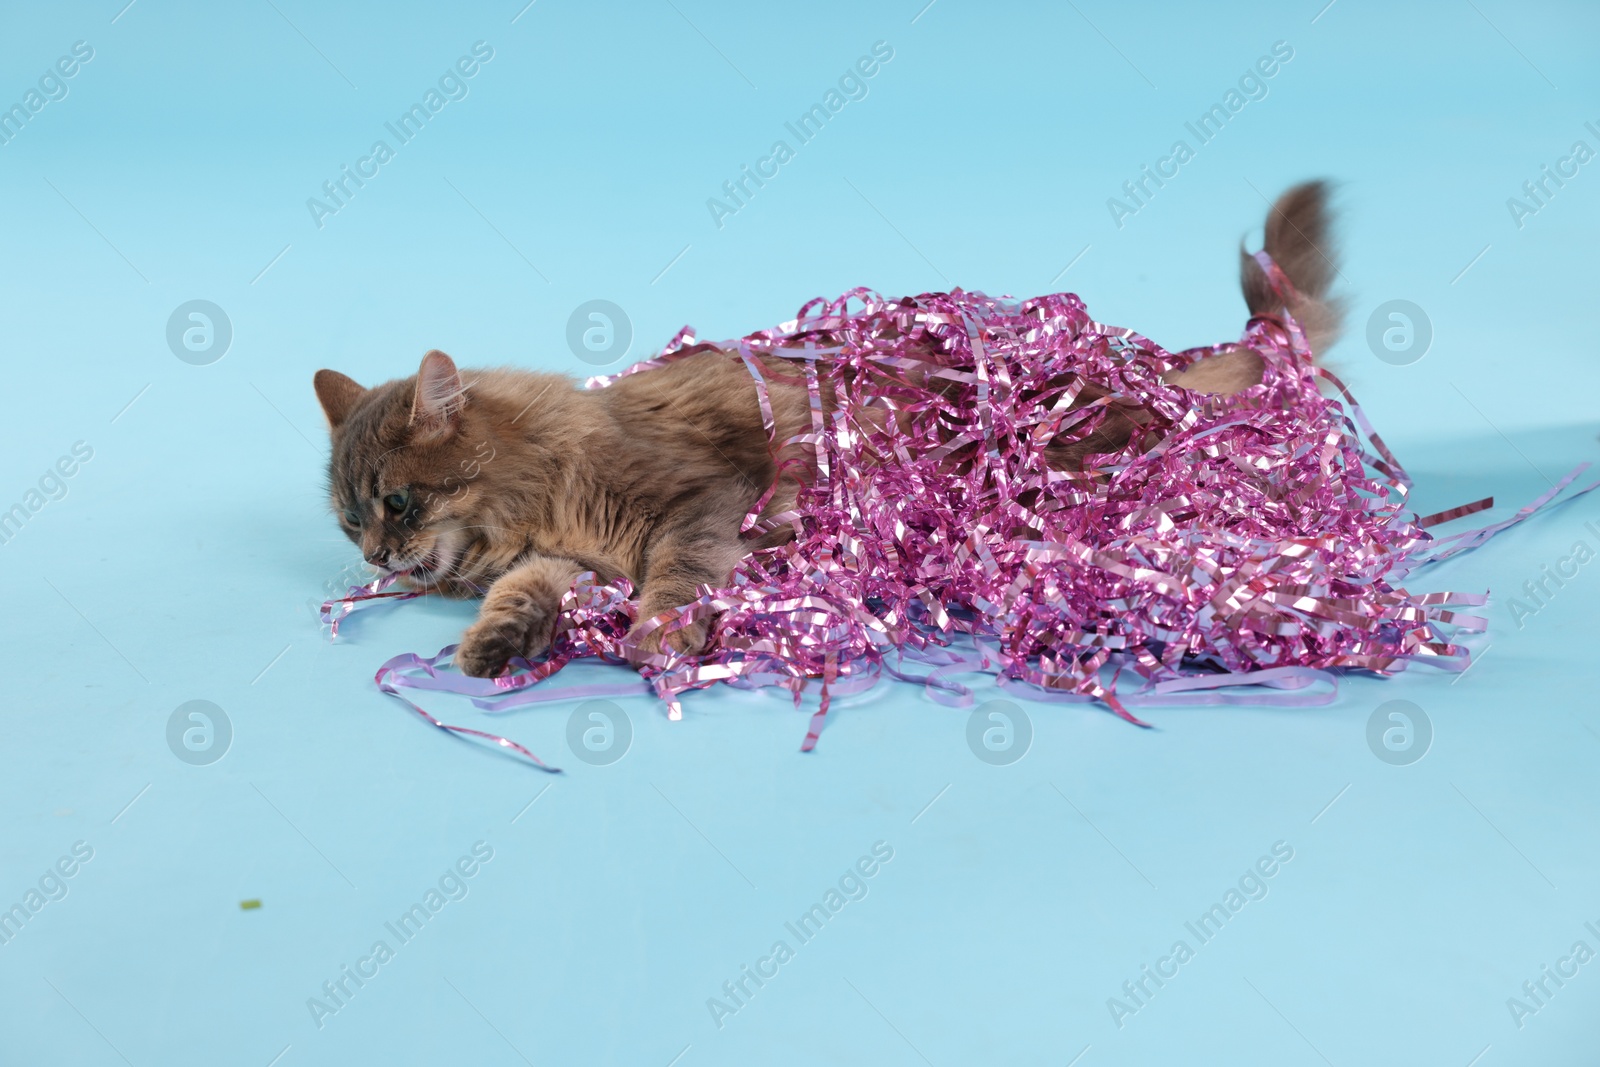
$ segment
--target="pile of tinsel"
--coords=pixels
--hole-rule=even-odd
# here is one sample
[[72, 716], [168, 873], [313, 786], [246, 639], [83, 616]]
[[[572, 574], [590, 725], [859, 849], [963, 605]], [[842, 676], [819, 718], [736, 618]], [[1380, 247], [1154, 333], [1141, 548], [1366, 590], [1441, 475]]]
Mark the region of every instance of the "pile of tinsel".
[[[1297, 323], [1254, 318], [1237, 344], [1171, 353], [1132, 331], [1095, 323], [1072, 293], [1017, 301], [958, 291], [890, 301], [858, 289], [830, 303], [812, 301], [793, 322], [718, 346], [750, 368], [771, 429], [766, 356], [782, 357], [811, 392], [817, 473], [791, 513], [745, 524], [751, 537], [780, 522], [794, 527], [793, 541], [749, 555], [729, 579], [660, 624], [712, 619], [711, 642], [701, 655], [658, 655], [638, 671], [677, 719], [682, 692], [719, 683], [790, 688], [798, 706], [807, 687], [821, 694], [802, 748], [813, 747], [833, 697], [872, 684], [881, 673], [924, 683], [944, 703], [968, 704], [972, 694], [951, 675], [982, 669], [1038, 698], [1096, 701], [1134, 723], [1129, 706], [1205, 702], [1321, 703], [1332, 699], [1337, 669], [1390, 673], [1418, 660], [1461, 670], [1469, 655], [1450, 635], [1483, 629], [1484, 619], [1452, 610], [1485, 602], [1484, 594], [1411, 593], [1401, 583], [1414, 568], [1475, 545], [1549, 501], [1579, 473], [1505, 523], [1438, 541], [1425, 528], [1491, 506], [1487, 500], [1421, 519], [1407, 507], [1408, 478], [1333, 375], [1315, 367]], [[642, 685], [531, 688], [583, 656], [621, 663], [635, 608], [626, 583], [599, 585], [586, 575], [568, 595], [550, 652], [497, 680], [470, 679], [439, 668], [449, 655], [395, 657], [378, 672], [378, 685], [466, 692], [483, 708], [640, 690]], [[1163, 383], [1165, 372], [1243, 345], [1263, 356], [1263, 383], [1231, 398], [1204, 395]], [[1086, 437], [1108, 418], [1131, 418], [1139, 428], [1121, 451], [1094, 456], [1083, 470], [1052, 470], [1043, 450]], [[636, 374], [671, 361], [696, 343], [686, 327], [661, 355], [623, 373]], [[325, 607], [328, 621], [383, 593], [377, 582]], [[436, 725], [528, 751], [495, 735], [446, 725], [406, 701]], [[1322, 394], [1318, 378], [1329, 381], [1345, 402]], [[840, 402], [826, 415], [825, 386]], [[889, 408], [910, 418], [866, 417]]]

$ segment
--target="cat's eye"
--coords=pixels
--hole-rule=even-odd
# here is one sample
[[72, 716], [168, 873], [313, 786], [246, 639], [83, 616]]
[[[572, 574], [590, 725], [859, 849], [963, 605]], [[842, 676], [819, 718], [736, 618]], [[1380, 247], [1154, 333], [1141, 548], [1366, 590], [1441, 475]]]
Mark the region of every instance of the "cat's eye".
[[384, 502], [387, 508], [395, 514], [403, 514], [410, 505], [410, 495], [409, 490], [402, 489], [386, 496]]
[[346, 509], [343, 513], [343, 519], [349, 526], [356, 527], [360, 527], [360, 516], [354, 509]]

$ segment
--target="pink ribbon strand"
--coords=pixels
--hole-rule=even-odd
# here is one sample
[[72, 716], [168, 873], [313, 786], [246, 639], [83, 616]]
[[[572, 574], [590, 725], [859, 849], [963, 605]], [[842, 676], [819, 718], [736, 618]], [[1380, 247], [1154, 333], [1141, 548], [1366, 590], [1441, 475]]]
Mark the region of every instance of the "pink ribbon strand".
[[[795, 321], [716, 346], [748, 369], [769, 435], [775, 432], [768, 395], [781, 385], [810, 390], [814, 422], [804, 435], [817, 469], [791, 514], [744, 522], [749, 535], [790, 524], [793, 541], [749, 554], [724, 584], [656, 622], [670, 627], [698, 617], [714, 621], [710, 643], [701, 655], [658, 654], [617, 686], [554, 688], [548, 680], [575, 659], [624, 664], [634, 609], [626, 581], [604, 586], [587, 574], [568, 592], [550, 651], [497, 680], [469, 679], [443, 666], [450, 648], [433, 657], [397, 656], [379, 668], [377, 686], [441, 729], [490, 741], [550, 770], [522, 745], [491, 733], [442, 723], [402, 694], [407, 687], [468, 695], [481, 708], [654, 691], [677, 719], [683, 693], [717, 684], [788, 689], [798, 707], [808, 687], [821, 695], [800, 747], [812, 751], [839, 695], [889, 676], [919, 683], [940, 704], [971, 705], [973, 691], [951, 675], [980, 671], [1036, 698], [1096, 703], [1137, 724], [1128, 707], [1223, 703], [1310, 707], [1332, 701], [1343, 670], [1390, 674], [1418, 662], [1460, 671], [1471, 656], [1453, 637], [1482, 630], [1486, 620], [1455, 609], [1483, 603], [1484, 594], [1412, 593], [1400, 583], [1423, 567], [1474, 547], [1553, 504], [1583, 467], [1506, 521], [1436, 540], [1426, 529], [1493, 506], [1488, 499], [1420, 518], [1406, 506], [1411, 480], [1340, 381], [1314, 364], [1296, 322], [1253, 318], [1239, 342], [1171, 353], [1135, 332], [1096, 323], [1072, 293], [1017, 300], [959, 291], [892, 300], [862, 289], [805, 305]], [[1163, 381], [1167, 373], [1243, 345], [1262, 355], [1264, 381], [1231, 398], [1194, 393]], [[1126, 444], [1093, 456], [1083, 470], [1054, 470], [1044, 450], [1084, 440], [1119, 418], [1136, 424]], [[418, 594], [388, 592], [382, 580], [323, 606], [331, 627], [354, 610]], [[697, 341], [687, 326], [661, 354], [622, 373], [642, 373], [681, 358]], [[1330, 380], [1344, 400], [1323, 396], [1317, 381]], [[603, 389], [621, 375], [589, 380]]]

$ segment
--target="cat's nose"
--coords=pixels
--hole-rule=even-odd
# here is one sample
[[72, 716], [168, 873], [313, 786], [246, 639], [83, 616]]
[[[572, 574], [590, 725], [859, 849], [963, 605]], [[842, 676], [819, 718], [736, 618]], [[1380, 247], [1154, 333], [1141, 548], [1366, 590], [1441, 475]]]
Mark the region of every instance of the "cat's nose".
[[390, 554], [387, 548], [379, 547], [366, 554], [364, 558], [368, 564], [377, 567], [386, 567], [390, 558]]

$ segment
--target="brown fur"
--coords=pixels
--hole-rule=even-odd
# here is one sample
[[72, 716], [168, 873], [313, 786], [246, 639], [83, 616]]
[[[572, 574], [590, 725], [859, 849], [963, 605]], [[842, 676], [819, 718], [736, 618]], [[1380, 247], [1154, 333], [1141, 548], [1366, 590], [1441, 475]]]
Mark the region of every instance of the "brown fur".
[[[1283, 194], [1274, 205], [1265, 224], [1264, 248], [1288, 277], [1295, 290], [1286, 307], [1305, 330], [1313, 353], [1320, 356], [1337, 340], [1342, 326], [1343, 301], [1326, 295], [1338, 273], [1337, 256], [1328, 201], [1330, 186], [1324, 181], [1311, 181], [1295, 186]], [[1251, 315], [1273, 315], [1285, 305], [1272, 291], [1259, 262], [1241, 249], [1241, 282]]]
[[[417, 376], [366, 390], [335, 371], [319, 371], [314, 382], [334, 439], [330, 485], [336, 515], [370, 564], [406, 573], [412, 583], [459, 596], [488, 587], [480, 619], [464, 636], [457, 663], [471, 675], [496, 675], [512, 655], [536, 655], [549, 640], [559, 599], [577, 575], [591, 569], [604, 581], [626, 576], [639, 590], [641, 628], [655, 615], [695, 600], [697, 585], [721, 583], [752, 546], [739, 537], [740, 521], [777, 475], [750, 375], [738, 358], [712, 349], [625, 379], [605, 390], [583, 391], [564, 377], [505, 370], [459, 373], [444, 353], [429, 352]], [[774, 384], [772, 399], [781, 439], [795, 435], [810, 423], [804, 388]], [[690, 651], [703, 645], [707, 624], [701, 621], [666, 635], [671, 648]], [[383, 501], [397, 491], [410, 491], [409, 506], [398, 514]], [[647, 652], [661, 644], [659, 631], [640, 642]]]
[[[1302, 326], [1313, 354], [1320, 356], [1338, 339], [1343, 313], [1343, 303], [1326, 295], [1338, 271], [1328, 202], [1329, 186], [1325, 181], [1311, 181], [1294, 186], [1279, 197], [1270, 210], [1264, 228], [1264, 248], [1288, 278], [1294, 290], [1286, 302], [1275, 293], [1260, 263], [1242, 248], [1240, 252], [1241, 285], [1252, 316], [1276, 316], [1286, 309]], [[1230, 396], [1260, 382], [1264, 366], [1259, 353], [1243, 348], [1201, 360], [1182, 371], [1167, 375], [1167, 381], [1193, 390]]]
[[[703, 346], [668, 365], [622, 378], [607, 389], [585, 391], [563, 376], [504, 369], [461, 372], [444, 352], [428, 352], [415, 376], [366, 389], [336, 370], [318, 370], [313, 383], [331, 432], [330, 496], [341, 526], [371, 564], [401, 573], [408, 583], [459, 597], [485, 593], [479, 618], [463, 635], [456, 663], [471, 676], [496, 676], [513, 656], [535, 656], [549, 644], [561, 598], [580, 573], [593, 570], [603, 582], [627, 577], [638, 591], [639, 611], [631, 645], [647, 656], [666, 647], [692, 653], [705, 644], [709, 620], [660, 626], [657, 617], [696, 599], [698, 586], [722, 584], [745, 553], [782, 540], [784, 531], [748, 538], [739, 533], [742, 519], [784, 470], [784, 477], [762, 514], [770, 517], [788, 509], [808, 471], [803, 445], [772, 456], [751, 374], [736, 355]], [[1321, 316], [1329, 273], [1313, 260], [1328, 239], [1322, 187], [1315, 182], [1286, 193], [1267, 225], [1267, 247], [1303, 295], [1290, 310], [1327, 339], [1337, 311]], [[1120, 450], [1151, 421], [1144, 409], [1086, 386], [1072, 406], [1107, 409], [1084, 439], [1046, 449], [1047, 460], [1060, 470], [1078, 470], [1091, 455]], [[1198, 391], [1231, 394], [1260, 381], [1262, 362], [1255, 352], [1243, 349], [1200, 361], [1172, 379]], [[764, 360], [779, 442], [811, 428], [809, 392], [791, 364]], [[1277, 311], [1254, 260], [1246, 259], [1243, 282], [1253, 314]]]

